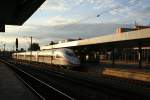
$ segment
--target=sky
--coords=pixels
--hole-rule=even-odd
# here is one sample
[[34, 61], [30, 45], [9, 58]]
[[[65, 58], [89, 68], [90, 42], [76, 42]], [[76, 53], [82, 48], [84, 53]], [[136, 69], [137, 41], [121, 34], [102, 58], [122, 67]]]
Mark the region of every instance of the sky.
[[0, 48], [3, 48], [3, 44], [6, 44], [6, 49], [12, 49], [15, 44], [15, 38], [19, 38], [19, 48], [22, 48], [27, 49], [29, 45], [31, 35], [33, 38], [33, 42], [37, 42], [41, 45], [45, 45], [49, 43], [50, 41], [54, 41], [63, 40], [69, 38], [87, 38], [94, 37], [107, 34], [112, 34], [114, 33], [116, 28], [119, 27], [132, 27], [135, 22], [141, 25], [146, 25], [150, 24], [150, 0], [46, 0], [46, 1], [29, 19], [25, 22], [23, 26], [6, 26], [6, 32], [4, 33], [0, 33], [0, 39], [1, 37], [0, 44]]

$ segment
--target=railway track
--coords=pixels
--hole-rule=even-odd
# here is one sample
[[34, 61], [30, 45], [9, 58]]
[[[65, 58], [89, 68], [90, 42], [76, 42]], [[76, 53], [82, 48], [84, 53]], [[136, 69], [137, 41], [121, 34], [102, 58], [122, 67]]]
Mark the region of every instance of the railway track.
[[[131, 79], [125, 78], [121, 78], [115, 77], [108, 75], [104, 75], [100, 74], [96, 76], [103, 78], [105, 80], [117, 82], [118, 84], [122, 84], [123, 83], [124, 85], [124, 82], [127, 86], [130, 82], [131, 87], [135, 87], [146, 88], [144, 89], [150, 88], [150, 83], [145, 81], [146, 82], [143, 81]], [[51, 67], [52, 65], [51, 66], [46, 64], [36, 63], [32, 63], [32, 65], [30, 64], [32, 66], [36, 68], [41, 68], [42, 65], [42, 69], [43, 68], [47, 70], [51, 70], [52, 68], [53, 72], [55, 70], [59, 70], [60, 68], [55, 66]], [[86, 72], [81, 72], [83, 71], [80, 72], [80, 70], [79, 70], [69, 69], [71, 70], [67, 70], [67, 72], [70, 71], [78, 71], [78, 72], [82, 73], [86, 74]], [[20, 64], [24, 64], [27, 65], [25, 64], [29, 65], [29, 63], [25, 62], [17, 62], [18, 65], [18, 63]], [[60, 72], [62, 70], [61, 68]]]
[[56, 100], [58, 99], [69, 100], [73, 100], [75, 99], [70, 96], [62, 92], [49, 84], [46, 83], [40, 80], [34, 76], [26, 72], [19, 68], [18, 68], [12, 64], [4, 61], [1, 61], [11, 67], [17, 74], [17, 75], [22, 82], [28, 87], [37, 95], [38, 95], [38, 97], [42, 100], [47, 100], [52, 99]]
[[[53, 99], [64, 98], [65, 100], [70, 99], [92, 99], [115, 100], [130, 100], [132, 99], [141, 100], [145, 99], [150, 98], [150, 95], [146, 92], [150, 92], [148, 91], [135, 91], [135, 89], [133, 89], [132, 85], [128, 86], [122, 86], [122, 84], [119, 85], [119, 81], [117, 85], [116, 82], [113, 81], [109, 79], [104, 78], [100, 78], [100, 80], [91, 79], [86, 77], [79, 76], [73, 75], [69, 75], [65, 73], [52, 70], [47, 70], [35, 67], [28, 65], [11, 63], [5, 62], [6, 63], [13, 68], [16, 72], [21, 78], [21, 79], [29, 85], [29, 87], [34, 88], [31, 90], [33, 90], [43, 99], [49, 100], [48, 99], [53, 97], [57, 97]], [[136, 90], [138, 90], [139, 87], [138, 86]], [[57, 87], [57, 89], [55, 88], [53, 87]]]

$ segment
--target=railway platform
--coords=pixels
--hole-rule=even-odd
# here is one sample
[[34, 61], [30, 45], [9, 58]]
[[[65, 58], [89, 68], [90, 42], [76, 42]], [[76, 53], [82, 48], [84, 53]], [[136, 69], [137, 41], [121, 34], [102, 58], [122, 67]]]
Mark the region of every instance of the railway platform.
[[116, 77], [129, 79], [136, 80], [144, 82], [150, 82], [150, 70], [145, 69], [131, 68], [104, 68], [104, 70], [102, 72], [103, 75], [106, 75]]
[[38, 96], [37, 96], [33, 93], [18, 79], [16, 74], [6, 65], [1, 62], [0, 63], [0, 100], [39, 100]]

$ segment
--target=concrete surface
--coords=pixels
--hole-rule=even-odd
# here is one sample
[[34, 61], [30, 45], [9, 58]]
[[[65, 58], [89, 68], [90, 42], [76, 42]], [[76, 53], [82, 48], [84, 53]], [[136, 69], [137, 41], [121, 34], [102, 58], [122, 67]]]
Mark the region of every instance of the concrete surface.
[[8, 67], [4, 64], [0, 62], [0, 100], [38, 100], [39, 98], [34, 94], [19, 80], [14, 72]]

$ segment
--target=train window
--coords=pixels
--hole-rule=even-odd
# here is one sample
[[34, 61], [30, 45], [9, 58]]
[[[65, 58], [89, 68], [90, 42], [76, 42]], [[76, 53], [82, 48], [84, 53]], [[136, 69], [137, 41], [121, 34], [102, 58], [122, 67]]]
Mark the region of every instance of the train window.
[[66, 55], [73, 57], [75, 57], [75, 54], [70, 52], [66, 51]]

